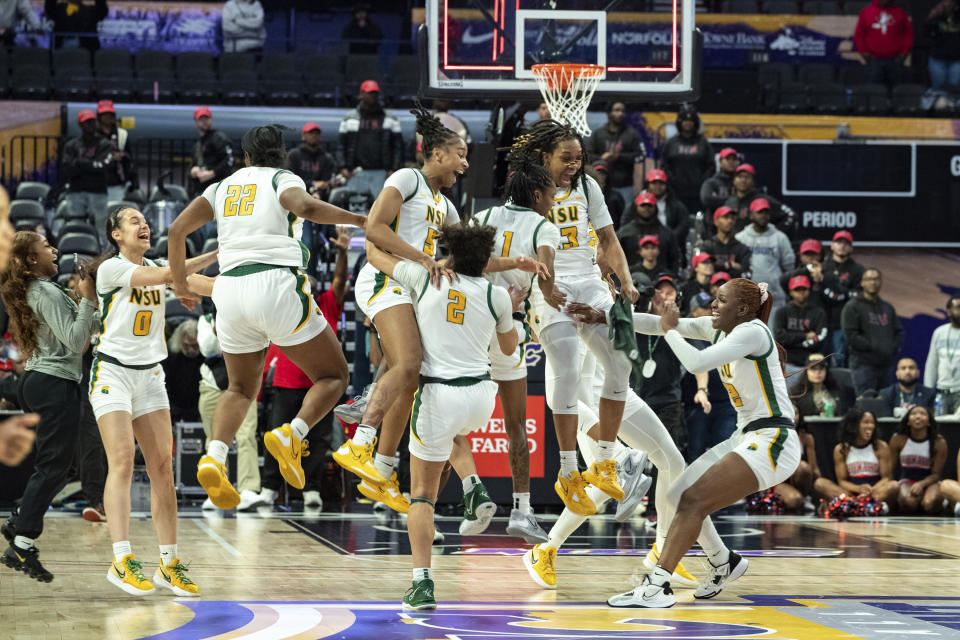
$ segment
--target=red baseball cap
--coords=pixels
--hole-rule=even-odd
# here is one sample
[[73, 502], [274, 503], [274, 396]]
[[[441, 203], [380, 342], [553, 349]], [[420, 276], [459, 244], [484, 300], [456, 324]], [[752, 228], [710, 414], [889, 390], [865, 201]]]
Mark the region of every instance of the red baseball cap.
[[821, 253], [822, 249], [820, 242], [814, 239], [807, 239], [802, 242], [800, 246], [800, 253], [806, 253], [811, 252], [819, 254]]
[[714, 258], [708, 253], [700, 253], [692, 257], [691, 262], [691, 267], [694, 268], [701, 263], [706, 262], [713, 262]]
[[96, 114], [91, 110], [81, 110], [78, 115], [78, 122], [81, 123], [91, 120], [96, 120]]
[[14, 371], [14, 364], [12, 360], [8, 358], [2, 358], [0, 361], [0, 371]]
[[640, 193], [635, 200], [636, 205], [651, 205], [656, 206], [657, 202], [656, 196], [649, 192], [644, 192]]
[[764, 198], [758, 198], [752, 201], [749, 208], [751, 212], [755, 212], [763, 210], [770, 210], [771, 206], [768, 200]]
[[835, 233], [832, 239], [835, 242], [839, 240], [845, 240], [853, 245], [853, 236], [849, 231], [845, 230], [840, 230]]
[[658, 236], [650, 234], [642, 236], [638, 244], [639, 248], [647, 244], [651, 244], [659, 246], [659, 241]]
[[668, 283], [675, 289], [677, 289], [676, 281], [673, 277], [668, 274], [661, 274], [658, 278], [654, 286], [659, 287], [663, 283]]
[[322, 131], [320, 125], [314, 122], [308, 122], [303, 126], [302, 131], [304, 133], [311, 131]]
[[658, 181], [667, 182], [667, 174], [661, 169], [651, 169], [647, 174], [646, 178], [648, 182]]
[[722, 149], [719, 153], [719, 158], [723, 159], [730, 156], [739, 156], [738, 152], [733, 148], [731, 147], [727, 147]]
[[736, 167], [735, 172], [738, 173], [742, 171], [747, 172], [754, 176], [756, 172], [753, 165], [748, 163], [742, 163]]
[[727, 282], [731, 280], [731, 276], [727, 272], [722, 271], [714, 273], [710, 280], [711, 285], [720, 282]]
[[788, 287], [791, 291], [795, 289], [802, 288], [811, 289], [811, 284], [809, 278], [805, 275], [798, 275], [793, 277], [789, 280]]
[[372, 92], [380, 92], [380, 88], [378, 82], [371, 79], [363, 82], [360, 87], [360, 91], [365, 93]]
[[721, 206], [716, 209], [713, 215], [713, 220], [715, 221], [721, 217], [728, 215], [735, 215], [736, 213], [732, 208], [725, 206]]
[[602, 162], [597, 162], [592, 168], [596, 171], [604, 172], [604, 173], [608, 172], [608, 167], [606, 163]]
[[97, 104], [97, 114], [110, 113], [116, 114], [114, 103], [110, 100], [100, 100]]
[[201, 117], [212, 117], [212, 114], [208, 106], [199, 106], [194, 111], [194, 118], [195, 120]]

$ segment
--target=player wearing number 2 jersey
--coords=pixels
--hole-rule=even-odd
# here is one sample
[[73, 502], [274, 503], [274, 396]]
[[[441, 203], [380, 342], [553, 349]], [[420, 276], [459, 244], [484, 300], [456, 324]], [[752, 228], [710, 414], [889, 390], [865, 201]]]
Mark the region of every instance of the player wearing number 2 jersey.
[[[96, 269], [96, 290], [101, 302], [100, 338], [90, 377], [89, 395], [108, 459], [108, 468], [103, 501], [114, 550], [114, 560], [107, 574], [108, 581], [130, 594], [138, 595], [154, 591], [154, 586], [143, 574], [132, 550], [129, 533], [130, 489], [136, 440], [143, 454], [151, 487], [151, 509], [160, 545], [161, 562], [153, 581], [181, 596], [198, 596], [200, 589], [185, 576], [186, 566], [180, 563], [177, 548], [177, 502], [172, 471], [172, 428], [163, 370], [160, 363], [168, 355], [164, 338], [166, 285], [172, 282], [170, 269], [143, 257], [150, 246], [150, 230], [141, 212], [131, 208], [118, 208], [109, 213], [106, 225], [106, 236], [118, 254], [104, 259]], [[193, 273], [216, 261], [215, 251], [186, 262], [186, 272]], [[190, 275], [190, 285], [195, 292], [208, 295], [211, 281], [203, 276]]]
[[214, 218], [217, 224], [221, 271], [211, 294], [218, 311], [217, 328], [230, 383], [216, 406], [207, 454], [199, 460], [197, 476], [214, 505], [222, 509], [236, 508], [241, 498], [226, 476], [225, 462], [228, 449], [260, 387], [265, 349], [273, 341], [313, 382], [295, 419], [274, 429], [263, 437], [267, 450], [277, 459], [282, 476], [292, 485], [302, 489], [305, 483], [301, 462], [306, 434], [334, 405], [347, 386], [347, 366], [339, 342], [310, 295], [307, 277], [300, 269], [306, 265], [308, 253], [299, 240], [301, 217], [318, 223], [364, 225], [366, 219], [310, 197], [301, 178], [284, 169], [288, 162], [281, 126], [252, 127], [244, 136], [242, 144], [247, 166], [220, 182], [210, 186], [177, 217], [169, 232], [169, 254], [176, 294], [190, 306], [194, 303], [184, 280], [185, 236]]

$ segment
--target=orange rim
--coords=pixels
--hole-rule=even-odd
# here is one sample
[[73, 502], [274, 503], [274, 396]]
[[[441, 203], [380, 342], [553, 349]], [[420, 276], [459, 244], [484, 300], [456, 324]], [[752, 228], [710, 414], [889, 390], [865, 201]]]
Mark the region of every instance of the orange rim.
[[604, 67], [600, 65], [569, 63], [532, 64], [531, 69], [534, 75], [546, 80], [549, 87], [563, 91], [567, 90], [571, 81], [575, 78], [600, 76], [604, 71]]

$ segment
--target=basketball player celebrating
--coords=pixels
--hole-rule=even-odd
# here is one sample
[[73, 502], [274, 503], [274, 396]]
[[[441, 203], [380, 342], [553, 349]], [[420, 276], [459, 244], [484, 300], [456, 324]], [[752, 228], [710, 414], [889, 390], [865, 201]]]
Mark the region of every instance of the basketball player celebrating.
[[517, 322], [512, 319], [513, 306], [508, 292], [482, 278], [483, 270], [494, 247], [495, 230], [490, 226], [470, 225], [444, 226], [438, 239], [450, 249], [449, 264], [457, 276], [455, 282], [441, 281], [439, 290], [430, 286], [430, 273], [424, 266], [386, 253], [374, 247], [368, 247], [368, 258], [380, 271], [403, 285], [417, 297], [416, 314], [423, 343], [423, 357], [411, 420], [410, 460], [411, 472], [411, 503], [407, 522], [413, 560], [413, 583], [403, 598], [403, 609], [435, 609], [434, 586], [430, 569], [434, 507], [442, 471], [448, 458], [461, 475], [464, 464], [474, 465], [464, 435], [487, 422], [494, 409], [497, 387], [490, 379], [488, 348], [495, 334], [501, 352], [506, 356], [515, 353], [518, 342]]
[[[737, 430], [729, 439], [713, 447], [692, 463], [668, 489], [668, 499], [678, 505], [656, 568], [634, 590], [610, 597], [608, 604], [614, 607], [667, 608], [676, 603], [670, 586], [671, 574], [703, 528], [709, 514], [759, 490], [764, 490], [784, 481], [795, 472], [801, 456], [801, 447], [794, 427], [793, 410], [783, 375], [784, 354], [766, 324], [773, 303], [765, 283], [757, 284], [742, 277], [722, 285], [712, 305], [712, 317], [681, 319], [675, 303], [660, 304], [661, 315], [637, 314], [635, 325], [639, 333], [664, 334], [664, 338], [685, 368], [692, 373], [702, 373], [717, 368], [737, 414]], [[696, 598], [713, 598], [728, 583], [743, 575], [747, 568], [747, 559], [725, 548], [707, 556], [712, 568], [710, 577], [702, 582], [694, 594]], [[685, 337], [709, 341], [713, 344], [701, 351], [686, 342]]]
[[[164, 372], [160, 362], [167, 357], [165, 328], [166, 285], [172, 282], [170, 269], [143, 257], [150, 246], [150, 229], [142, 213], [132, 208], [117, 208], [110, 212], [106, 224], [106, 237], [118, 253], [104, 259], [96, 269], [96, 291], [101, 300], [100, 338], [90, 375], [89, 397], [107, 456], [108, 468], [103, 501], [113, 545], [114, 560], [107, 574], [108, 581], [131, 595], [142, 595], [154, 591], [154, 585], [142, 574], [142, 563], [134, 558], [129, 535], [130, 493], [136, 441], [142, 452], [150, 482], [152, 519], [159, 539], [161, 560], [153, 581], [180, 596], [199, 596], [199, 588], [185, 575], [186, 566], [180, 562], [177, 543], [177, 500], [172, 467], [172, 429]], [[193, 274], [216, 260], [215, 251], [186, 261], [186, 272]], [[208, 296], [213, 279], [191, 274], [189, 282], [194, 292]]]
[[[509, 175], [504, 190], [507, 204], [482, 211], [474, 215], [477, 222], [494, 227], [496, 231], [495, 255], [504, 257], [523, 256], [538, 260], [552, 272], [555, 249], [560, 243], [559, 229], [546, 219], [554, 200], [556, 189], [552, 177], [542, 165], [522, 156], [510, 164]], [[529, 326], [523, 313], [524, 331], [514, 354], [502, 355], [498, 340], [492, 341], [490, 347], [491, 377], [497, 384], [503, 412], [505, 429], [509, 439], [509, 459], [513, 481], [513, 507], [507, 529], [507, 534], [524, 538], [527, 543], [545, 542], [548, 537], [538, 523], [530, 505], [529, 451], [526, 430], [527, 385], [524, 346], [529, 337]], [[513, 270], [486, 276], [488, 280], [503, 287], [529, 291], [532, 285], [532, 275]], [[539, 286], [545, 300], [556, 308], [563, 307], [565, 297], [554, 288], [552, 278], [540, 279]]]
[[[538, 335], [554, 375], [547, 400], [553, 413], [560, 451], [561, 467], [555, 488], [565, 505], [577, 514], [588, 515], [595, 513], [597, 507], [584, 491], [588, 482], [619, 501], [625, 496], [617, 478], [613, 449], [624, 410], [624, 398], [629, 385], [630, 364], [625, 355], [615, 350], [605, 328], [595, 325], [577, 325], [572, 318], [549, 304], [542, 292], [535, 290], [531, 298], [541, 328]], [[599, 185], [582, 171], [583, 145], [577, 130], [552, 120], [542, 120], [535, 123], [527, 134], [518, 137], [511, 149], [511, 153], [534, 156], [550, 173], [559, 192], [547, 218], [559, 228], [561, 239], [555, 260], [556, 286], [569, 302], [581, 302], [605, 311], [613, 305], [609, 290], [596, 263], [597, 252], [591, 241], [591, 230], [595, 231], [600, 247], [621, 283], [621, 293], [635, 303], [638, 297]], [[576, 400], [581, 379], [580, 369], [568, 364], [576, 362], [580, 339], [593, 353], [607, 374], [599, 403], [600, 432], [598, 461], [582, 476], [577, 469], [577, 441], [578, 405]]]
[[221, 182], [211, 185], [181, 213], [169, 230], [169, 254], [176, 295], [190, 307], [196, 299], [186, 283], [185, 235], [216, 218], [221, 272], [213, 287], [212, 298], [218, 310], [217, 328], [230, 383], [216, 406], [207, 454], [199, 460], [197, 478], [216, 507], [227, 510], [238, 506], [241, 497], [227, 477], [225, 465], [228, 448], [260, 388], [265, 349], [271, 341], [313, 381], [294, 420], [265, 434], [265, 447], [277, 459], [282, 476], [292, 486], [302, 489], [305, 483], [301, 461], [306, 433], [331, 409], [346, 389], [348, 369], [340, 344], [309, 292], [308, 279], [302, 271], [310, 254], [299, 239], [303, 218], [322, 224], [346, 224], [364, 227], [366, 219], [309, 196], [303, 180], [287, 170], [287, 155], [281, 126], [256, 126], [245, 133], [242, 143], [246, 166]]

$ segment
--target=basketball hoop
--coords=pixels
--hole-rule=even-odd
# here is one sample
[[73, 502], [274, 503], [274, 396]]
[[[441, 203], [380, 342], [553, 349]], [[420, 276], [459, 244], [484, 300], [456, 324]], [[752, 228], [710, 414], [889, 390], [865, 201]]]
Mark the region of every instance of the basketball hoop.
[[567, 122], [583, 136], [589, 136], [591, 132], [586, 120], [586, 112], [596, 88], [605, 71], [605, 67], [600, 65], [563, 63], [561, 64], [535, 64], [531, 68], [538, 86], [553, 119]]

